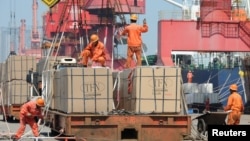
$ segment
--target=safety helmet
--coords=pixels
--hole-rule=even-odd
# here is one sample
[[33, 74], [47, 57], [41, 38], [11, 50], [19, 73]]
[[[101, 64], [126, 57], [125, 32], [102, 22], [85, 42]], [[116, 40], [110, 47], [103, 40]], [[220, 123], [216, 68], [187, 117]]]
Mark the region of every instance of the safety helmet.
[[45, 106], [44, 100], [41, 98], [37, 98], [36, 103], [38, 106], [43, 107]]
[[99, 39], [98, 35], [94, 34], [92, 34], [90, 38], [90, 42], [95, 42], [99, 40]]
[[231, 86], [230, 84], [230, 90], [234, 90], [237, 91], [237, 87], [238, 88], [236, 84], [232, 84]]
[[137, 20], [137, 15], [136, 14], [132, 14], [130, 17], [131, 20]]

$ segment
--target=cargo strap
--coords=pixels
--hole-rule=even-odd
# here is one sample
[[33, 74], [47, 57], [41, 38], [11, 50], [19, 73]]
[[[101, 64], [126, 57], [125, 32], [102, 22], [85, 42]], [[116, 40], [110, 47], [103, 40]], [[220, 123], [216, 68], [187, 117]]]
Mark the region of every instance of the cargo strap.
[[128, 94], [131, 94], [132, 93], [133, 85], [133, 77], [135, 69], [132, 69], [128, 76]]

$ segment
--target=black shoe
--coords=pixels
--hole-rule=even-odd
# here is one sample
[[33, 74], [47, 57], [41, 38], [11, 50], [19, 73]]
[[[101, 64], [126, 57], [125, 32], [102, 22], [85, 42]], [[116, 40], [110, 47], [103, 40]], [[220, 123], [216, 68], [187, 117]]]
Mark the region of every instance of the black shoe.
[[12, 141], [19, 141], [20, 139], [19, 137], [18, 139], [16, 135], [12, 135], [11, 137]]

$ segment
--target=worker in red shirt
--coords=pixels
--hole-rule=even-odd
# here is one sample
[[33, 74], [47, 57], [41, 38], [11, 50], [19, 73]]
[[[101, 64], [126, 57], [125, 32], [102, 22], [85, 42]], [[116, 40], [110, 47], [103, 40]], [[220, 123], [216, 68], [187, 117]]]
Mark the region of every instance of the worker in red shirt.
[[192, 71], [190, 69], [188, 73], [187, 72], [187, 77], [188, 83], [192, 83], [193, 75]]
[[231, 93], [229, 97], [228, 98], [227, 104], [224, 108], [224, 111], [232, 110], [231, 111], [228, 115], [227, 120], [227, 125], [238, 125], [240, 122], [241, 115], [244, 110], [244, 108], [243, 101], [241, 96], [237, 91], [238, 88], [236, 84], [232, 84], [231, 86], [230, 84], [230, 93]]
[[89, 57], [92, 60], [92, 62], [99, 63], [100, 63], [102, 67], [105, 67], [106, 57], [105, 49], [104, 45], [100, 40], [99, 42], [99, 38], [98, 35], [94, 34], [92, 34], [90, 38], [90, 42], [84, 49], [81, 53], [80, 57], [78, 58], [81, 59], [82, 59], [82, 63], [84, 67], [87, 67]]
[[130, 25], [126, 26], [124, 30], [122, 31], [121, 35], [126, 35], [128, 36], [127, 41], [128, 48], [127, 49], [127, 57], [126, 66], [127, 68], [131, 68], [131, 62], [133, 58], [133, 54], [135, 53], [137, 61], [137, 66], [141, 66], [141, 62], [142, 44], [141, 33], [144, 33], [148, 31], [148, 26], [146, 22], [146, 19], [143, 20], [143, 26], [136, 24], [137, 20], [137, 15], [133, 14], [132, 14], [130, 18]]
[[36, 100], [32, 100], [22, 105], [20, 112], [20, 126], [15, 135], [11, 137], [15, 140], [13, 141], [15, 141], [19, 140], [23, 134], [25, 130], [26, 126], [28, 123], [31, 128], [34, 136], [37, 137], [39, 136], [38, 126], [36, 122], [35, 117], [37, 117], [43, 119], [42, 110], [42, 108], [40, 108], [45, 106], [45, 103], [43, 99], [41, 98], [37, 98]]

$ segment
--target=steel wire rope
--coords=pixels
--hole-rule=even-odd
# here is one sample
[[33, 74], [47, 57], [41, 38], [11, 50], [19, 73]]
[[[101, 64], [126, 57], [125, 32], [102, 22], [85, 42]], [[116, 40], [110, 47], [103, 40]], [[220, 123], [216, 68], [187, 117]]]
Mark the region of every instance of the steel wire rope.
[[[59, 23], [60, 22], [58, 26], [57, 27], [57, 33], [55, 38], [53, 38], [53, 41], [51, 45], [50, 44], [50, 49], [45, 61], [44, 68], [43, 66], [43, 71], [45, 71], [47, 66], [49, 56], [51, 56], [52, 52], [53, 51], [55, 47], [55, 43], [57, 40], [59, 36], [59, 33], [62, 27], [62, 23], [64, 25], [63, 32], [61, 35], [60, 42], [59, 42], [57, 51], [55, 57], [54, 62], [55, 62], [59, 49], [62, 38], [63, 37], [65, 28], [67, 24], [66, 25], [64, 21], [63, 23], [63, 17], [65, 16], [62, 16], [63, 15], [65, 14], [69, 1], [70, 0], [67, 0], [65, 3], [64, 7], [63, 10], [64, 8], [62, 15], [61, 15], [60, 19]], [[47, 114], [51, 100], [47, 100], [49, 101], [49, 104], [48, 103], [45, 105], [45, 111], [44, 109], [43, 114], [45, 113]], [[30, 131], [23, 135], [22, 137], [31, 133], [31, 129]], [[39, 132], [40, 134], [40, 132], [43, 128], [45, 124], [44, 122], [42, 128], [40, 128]], [[37, 124], [40, 125], [41, 119], [39, 119]], [[66, 18], [66, 22], [67, 21], [69, 13], [68, 14]]]
[[[47, 65], [48, 61], [48, 59], [51, 55], [52, 57], [52, 51], [54, 51], [55, 47], [55, 45], [59, 37], [59, 36], [62, 26], [63, 23], [66, 27], [65, 22], [63, 22], [64, 16], [65, 18], [65, 13], [67, 9], [69, 1], [70, 0], [66, 0], [64, 4], [63, 8], [59, 21], [59, 23], [56, 29], [56, 35], [53, 39], [53, 41], [51, 45], [50, 46], [49, 53], [47, 54], [43, 70], [46, 70]], [[68, 15], [66, 16], [66, 20], [67, 19], [70, 13], [68, 13]], [[57, 51], [59, 50], [59, 45], [60, 45], [59, 43]], [[56, 56], [55, 59], [56, 61]], [[64, 28], [65, 30], [65, 27]]]
[[3, 116], [5, 120], [5, 123], [8, 131], [7, 135], [8, 134], [10, 138], [11, 136], [10, 132], [11, 134], [10, 129], [8, 122], [7, 121], [6, 112], [4, 106], [3, 98], [2, 91], [2, 82], [0, 85], [0, 97], [1, 101], [0, 101], [2, 106], [3, 114]]
[[[229, 93], [229, 89], [228, 92], [227, 90], [221, 98], [220, 96], [220, 101], [224, 101], [227, 100]], [[240, 91], [237, 92], [240, 94], [243, 92], [244, 95], [244, 90]], [[242, 86], [242, 84], [239, 84], [238, 87]], [[237, 80], [240, 81], [240, 78]], [[236, 84], [237, 84], [237, 83], [236, 82]]]
[[[227, 85], [223, 85], [225, 86], [221, 88], [221, 90], [227, 88], [228, 92], [230, 90], [228, 89], [231, 84], [234, 83], [238, 84], [238, 83], [240, 80], [240, 78], [236, 79], [235, 79], [231, 81], [230, 80], [227, 84], [226, 82]], [[225, 94], [223, 93], [221, 94], [219, 93], [221, 97], [225, 96]], [[241, 84], [237, 85], [239, 86], [243, 85]]]
[[117, 94], [117, 100], [116, 98], [117, 102], [117, 105], [113, 107], [116, 109], [117, 109], [120, 103], [119, 99], [120, 97], [120, 75], [121, 71], [120, 70], [117, 74], [113, 88], [113, 90], [114, 92], [116, 87], [117, 87], [116, 91], [117, 90], [116, 96]]
[[[78, 15], [78, 13], [81, 14], [81, 10], [78, 10], [82, 8], [78, 7], [79, 5], [79, 0], [76, 0], [76, 3], [75, 0], [72, 0], [73, 9], [74, 17], [73, 21], [74, 25], [74, 35], [73, 44], [75, 49], [74, 52], [71, 52], [71, 56], [73, 56], [76, 52], [76, 54], [78, 53], [77, 42], [78, 39], [75, 38], [79, 37], [79, 41], [80, 40], [80, 36], [76, 36], [78, 35], [77, 34], [79, 35], [79, 26], [80, 28], [79, 24], [80, 26], [79, 22], [80, 24], [79, 19], [80, 19]], [[76, 19], [76, 15], [77, 13], [77, 17]], [[77, 32], [78, 30], [78, 34]]]
[[[87, 44], [89, 41], [88, 30], [87, 25], [88, 27], [87, 20], [86, 7], [88, 6], [88, 2], [90, 2], [89, 0], [85, 5], [85, 0], [84, 2], [84, 9], [83, 7], [84, 14], [83, 12], [84, 16], [84, 20], [85, 34]], [[84, 47], [82, 47], [81, 49], [82, 51]], [[83, 45], [84, 45], [84, 44], [83, 43]]]
[[224, 84], [218, 85], [218, 86], [214, 88], [216, 92], [219, 91], [220, 87], [221, 88], [225, 89], [223, 88], [228, 88], [230, 84], [237, 82], [239, 78], [234, 78], [236, 79], [233, 79], [227, 82], [225, 86], [223, 87], [222, 87], [223, 85]]

